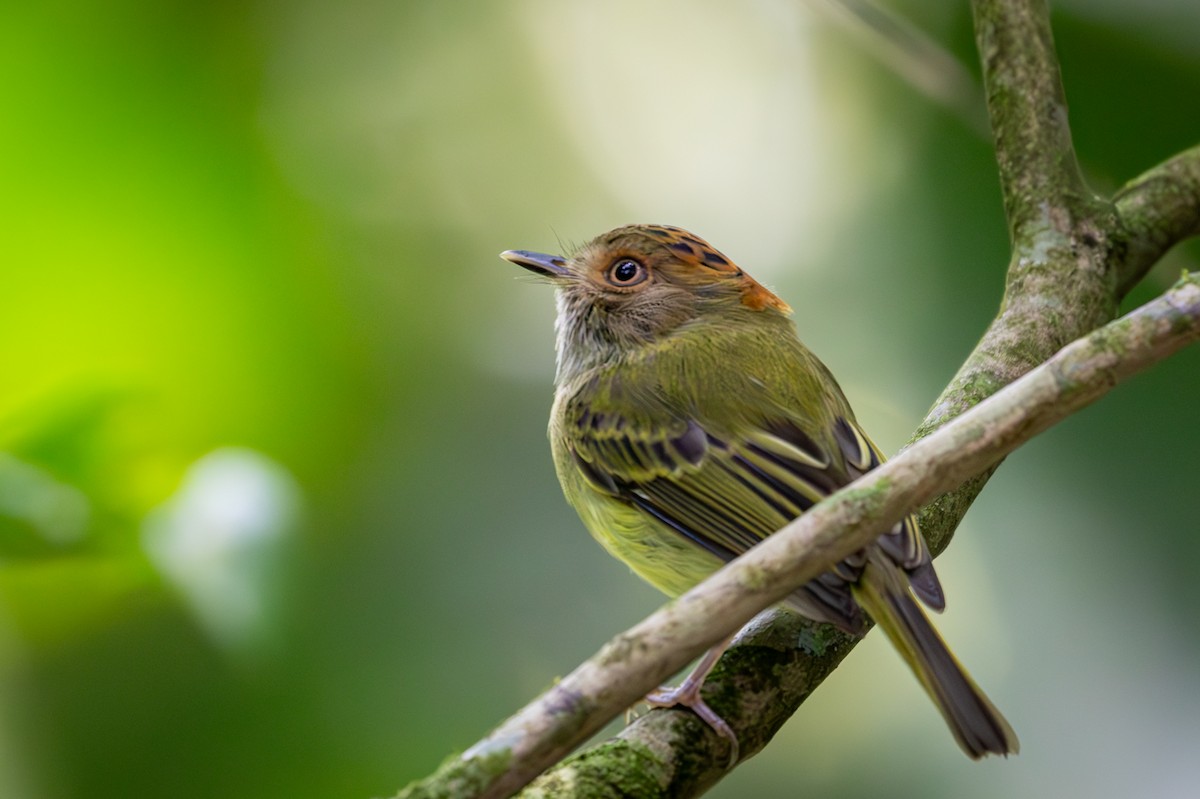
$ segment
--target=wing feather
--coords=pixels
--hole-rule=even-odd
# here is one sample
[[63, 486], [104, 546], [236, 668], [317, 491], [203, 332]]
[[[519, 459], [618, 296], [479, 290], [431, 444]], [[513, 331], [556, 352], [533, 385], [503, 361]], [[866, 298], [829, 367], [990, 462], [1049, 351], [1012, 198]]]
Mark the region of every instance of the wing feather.
[[[726, 562], [733, 559], [845, 484], [879, 464], [882, 456], [852, 420], [837, 418], [829, 448], [821, 445], [794, 419], [783, 417], [763, 420], [734, 435], [706, 429], [696, 419], [673, 417], [664, 425], [634, 424], [614, 413], [586, 414], [576, 419], [569, 445], [577, 469], [592, 488], [632, 505], [681, 536]], [[865, 553], [858, 553], [796, 592], [789, 602], [805, 615], [858, 633], [863, 627], [862, 614], [851, 594], [849, 585], [859, 579], [866, 560]], [[908, 573], [914, 591], [930, 606], [939, 609], [945, 604], [928, 553], [914, 519], [906, 519], [880, 538], [879, 546]]]

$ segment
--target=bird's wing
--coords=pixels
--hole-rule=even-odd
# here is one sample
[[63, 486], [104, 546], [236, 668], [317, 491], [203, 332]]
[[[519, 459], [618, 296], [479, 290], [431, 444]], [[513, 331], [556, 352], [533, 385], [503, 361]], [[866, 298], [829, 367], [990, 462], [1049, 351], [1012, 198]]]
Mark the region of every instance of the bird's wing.
[[[881, 462], [878, 451], [851, 419], [836, 418], [829, 448], [805, 432], [800, 421], [783, 413], [730, 432], [716, 431], [685, 415], [656, 415], [656, 422], [637, 421], [618, 412], [566, 414], [567, 446], [576, 467], [593, 488], [629, 503], [680, 535], [726, 562], [750, 548], [825, 497]], [[860, 576], [866, 556], [859, 552], [801, 590], [792, 601], [805, 615], [858, 631], [862, 623], [847, 587]], [[918, 595], [936, 609], [944, 604], [922, 537], [911, 517], [880, 538], [880, 545], [889, 557], [908, 572]]]

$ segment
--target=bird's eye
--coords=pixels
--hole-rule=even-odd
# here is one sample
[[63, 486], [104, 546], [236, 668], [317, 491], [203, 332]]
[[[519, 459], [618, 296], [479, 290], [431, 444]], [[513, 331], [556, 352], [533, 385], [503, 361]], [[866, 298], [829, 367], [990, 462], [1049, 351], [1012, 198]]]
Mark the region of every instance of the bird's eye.
[[625, 287], [635, 285], [643, 281], [647, 276], [647, 270], [642, 264], [635, 260], [628, 258], [624, 258], [617, 261], [609, 270], [608, 279], [613, 285]]

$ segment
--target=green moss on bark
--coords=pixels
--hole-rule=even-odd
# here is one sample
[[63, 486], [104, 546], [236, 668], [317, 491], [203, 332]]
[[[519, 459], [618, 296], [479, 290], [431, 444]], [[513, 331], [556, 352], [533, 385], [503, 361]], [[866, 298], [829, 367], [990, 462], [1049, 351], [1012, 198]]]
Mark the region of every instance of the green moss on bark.
[[511, 751], [506, 749], [478, 757], [464, 759], [459, 755], [453, 755], [445, 760], [435, 773], [424, 779], [410, 784], [398, 793], [394, 799], [457, 799], [461, 797], [478, 795], [508, 768], [512, 758]]

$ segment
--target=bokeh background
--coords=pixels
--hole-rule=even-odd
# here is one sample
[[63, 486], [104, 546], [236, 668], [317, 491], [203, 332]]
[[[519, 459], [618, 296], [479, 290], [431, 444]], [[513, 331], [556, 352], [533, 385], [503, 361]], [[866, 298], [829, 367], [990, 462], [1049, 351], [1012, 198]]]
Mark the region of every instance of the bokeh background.
[[[875, 29], [827, 2], [552, 2], [58, 2], [5, 4], [0, 24], [0, 797], [380, 797], [431, 771], [662, 601], [594, 545], [559, 496], [544, 436], [553, 373], [551, 294], [495, 257], [504, 248], [555, 250], [632, 220], [674, 223], [699, 232], [790, 301], [805, 340], [835, 369], [866, 426], [887, 451], [898, 449], [997, 309], [1007, 255], [1006, 232], [982, 110], [966, 3], [891, 2]], [[1152, 370], [1009, 458], [938, 563], [951, 603], [941, 628], [1020, 733], [1024, 752], [1008, 762], [967, 762], [897, 657], [873, 634], [766, 750], [712, 792], [712, 796], [1192, 796], [1200, 782], [1199, 516], [1196, 504], [1200, 351], [1193, 349]], [[1200, 138], [1200, 7], [1190, 0], [1055, 2], [1055, 24], [1079, 153], [1094, 185], [1105, 192]], [[1195, 245], [1175, 251], [1127, 303], [1147, 300], [1200, 258]]]

